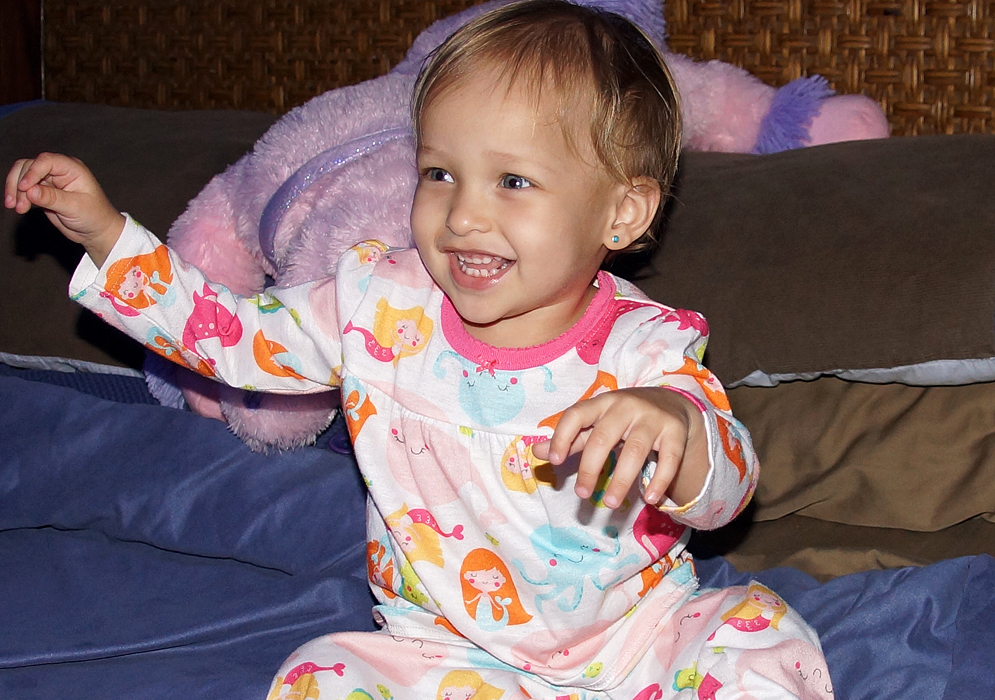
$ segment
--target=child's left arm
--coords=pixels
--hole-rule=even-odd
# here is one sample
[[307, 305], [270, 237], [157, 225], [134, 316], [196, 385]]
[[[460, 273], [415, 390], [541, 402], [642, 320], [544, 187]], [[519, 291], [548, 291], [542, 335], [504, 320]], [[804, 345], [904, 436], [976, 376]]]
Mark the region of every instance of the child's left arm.
[[[559, 466], [572, 454], [580, 453], [575, 489], [580, 498], [589, 498], [609, 468], [612, 474], [600, 501], [611, 508], [621, 505], [637, 479], [643, 488], [643, 500], [696, 529], [715, 529], [730, 521], [747, 505], [755, 487], [759, 465], [748, 431], [733, 417], [729, 401], [718, 379], [701, 364], [708, 338], [707, 322], [695, 312], [656, 307], [625, 288], [623, 294], [633, 293], [638, 305], [618, 318], [604, 347], [600, 368], [613, 377], [618, 388], [576, 403], [560, 415], [550, 441], [533, 445], [534, 456]], [[613, 467], [608, 455], [611, 451], [617, 452]]]
[[644, 493], [644, 501], [657, 505], [665, 495], [680, 506], [688, 503], [701, 492], [710, 466], [705, 426], [701, 410], [682, 394], [663, 387], [637, 387], [607, 392], [576, 404], [563, 413], [549, 442], [535, 444], [534, 455], [559, 465], [571, 454], [582, 452], [575, 489], [579, 498], [588, 498], [593, 492], [609, 454], [618, 444], [622, 444], [612, 476], [603, 499], [605, 505], [614, 508], [621, 504], [633, 483], [641, 476], [643, 466], [654, 450], [657, 454], [657, 468]]

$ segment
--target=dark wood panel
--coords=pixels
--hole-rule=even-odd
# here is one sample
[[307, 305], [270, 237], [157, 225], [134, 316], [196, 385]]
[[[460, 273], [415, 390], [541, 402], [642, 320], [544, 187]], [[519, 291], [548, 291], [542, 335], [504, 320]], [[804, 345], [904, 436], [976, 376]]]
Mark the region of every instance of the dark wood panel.
[[40, 98], [42, 93], [41, 44], [41, 0], [0, 0], [0, 104], [9, 104], [15, 102]]

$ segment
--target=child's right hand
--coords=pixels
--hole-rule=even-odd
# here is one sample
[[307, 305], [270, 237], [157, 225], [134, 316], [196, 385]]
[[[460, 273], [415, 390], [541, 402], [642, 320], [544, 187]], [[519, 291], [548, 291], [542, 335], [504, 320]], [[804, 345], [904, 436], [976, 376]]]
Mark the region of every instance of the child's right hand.
[[18, 160], [7, 175], [4, 194], [4, 206], [22, 214], [34, 206], [44, 209], [49, 220], [69, 239], [82, 244], [95, 264], [100, 268], [113, 247], [125, 225], [125, 218], [109, 201], [93, 175], [80, 160], [59, 154], [43, 153], [35, 158]]

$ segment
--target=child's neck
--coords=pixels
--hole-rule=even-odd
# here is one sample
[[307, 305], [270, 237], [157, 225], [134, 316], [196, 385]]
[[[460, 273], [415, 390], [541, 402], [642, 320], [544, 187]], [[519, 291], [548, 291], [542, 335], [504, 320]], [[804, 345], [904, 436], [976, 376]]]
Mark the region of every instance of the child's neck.
[[479, 341], [493, 347], [504, 348], [524, 348], [540, 345], [551, 341], [565, 333], [577, 323], [587, 310], [598, 291], [597, 287], [591, 283], [577, 303], [565, 308], [558, 307], [554, 309], [546, 308], [534, 310], [522, 315], [505, 318], [486, 325], [476, 325], [463, 320], [463, 327], [470, 336]]

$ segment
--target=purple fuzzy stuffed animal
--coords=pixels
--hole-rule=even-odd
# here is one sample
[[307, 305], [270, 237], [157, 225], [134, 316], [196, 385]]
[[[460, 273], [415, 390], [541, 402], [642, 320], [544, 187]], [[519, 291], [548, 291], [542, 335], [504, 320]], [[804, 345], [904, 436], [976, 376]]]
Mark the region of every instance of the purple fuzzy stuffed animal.
[[[375, 237], [392, 246], [410, 246], [409, 213], [416, 180], [409, 108], [412, 86], [423, 59], [456, 28], [483, 11], [505, 1], [497, 0], [436, 22], [418, 36], [405, 58], [389, 74], [360, 84], [329, 91], [290, 111], [271, 127], [248, 154], [210, 182], [169, 230], [168, 243], [186, 260], [200, 267], [212, 279], [243, 295], [263, 290], [268, 274], [281, 288], [332, 275], [338, 256], [355, 242]], [[686, 149], [765, 153], [836, 141], [886, 137], [889, 127], [879, 106], [864, 96], [834, 96], [821, 77], [798, 79], [779, 89], [768, 86], [741, 69], [718, 61], [699, 63], [681, 55], [665, 53], [682, 97]], [[185, 402], [198, 413], [222, 419], [253, 449], [286, 448], [310, 443], [328, 426], [340, 404], [338, 391], [300, 396], [260, 394], [219, 385], [150, 355], [146, 368], [150, 388], [162, 403], [179, 407]], [[659, 47], [665, 47], [665, 26], [660, 0], [579, 0], [624, 15], [640, 26]]]

